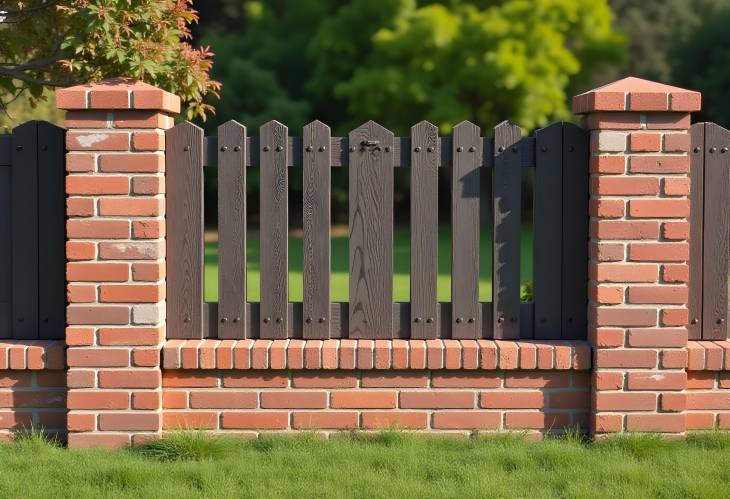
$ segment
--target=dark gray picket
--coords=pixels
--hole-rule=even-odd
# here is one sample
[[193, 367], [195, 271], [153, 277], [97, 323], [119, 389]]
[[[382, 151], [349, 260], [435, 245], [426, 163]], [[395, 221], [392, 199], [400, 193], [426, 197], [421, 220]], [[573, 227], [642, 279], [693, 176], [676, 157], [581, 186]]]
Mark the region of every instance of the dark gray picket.
[[303, 135], [303, 312], [304, 317], [303, 338], [324, 339], [329, 338], [330, 322], [330, 233], [331, 205], [330, 199], [331, 185], [330, 128], [318, 120], [304, 126]]
[[188, 121], [177, 125], [166, 132], [166, 162], [167, 252], [167, 338], [203, 338], [203, 270], [204, 266], [203, 213], [203, 130]]
[[704, 219], [709, 222], [704, 224], [703, 245], [703, 317], [702, 340], [723, 340], [727, 338], [728, 278], [728, 259], [730, 231], [730, 154], [727, 149], [730, 144], [730, 131], [712, 123], [705, 123]]
[[454, 127], [452, 143], [453, 162], [452, 173], [452, 310], [452, 338], [465, 339], [472, 339], [481, 337], [481, 318], [479, 302], [479, 249], [480, 173], [482, 162], [482, 144], [479, 127], [465, 120]]
[[688, 310], [689, 322], [687, 327], [689, 340], [701, 340], [703, 325], [703, 248], [704, 216], [704, 179], [705, 157], [705, 123], [697, 123], [692, 125], [690, 130], [692, 151], [690, 155], [690, 176], [691, 180], [690, 203], [690, 244], [689, 267], [689, 295]]
[[521, 208], [521, 176], [519, 148], [518, 144], [521, 136], [520, 128], [506, 120], [494, 128], [495, 158], [495, 166], [493, 172], [493, 285], [493, 323], [494, 339], [515, 339], [520, 337], [520, 252]]
[[392, 133], [372, 120], [349, 133], [349, 234], [349, 337], [354, 338], [392, 338], [393, 254], [393, 227], [394, 137]]
[[288, 130], [286, 126], [276, 121], [270, 121], [260, 127], [260, 206], [261, 310], [261, 338], [278, 339], [287, 338], [288, 268], [288, 182], [287, 159]]
[[438, 149], [438, 130], [433, 124], [423, 121], [411, 128], [411, 151], [412, 155], [410, 211], [411, 221], [411, 260], [410, 283], [411, 311], [410, 324], [411, 337], [415, 339], [437, 338], [439, 328], [437, 289], [438, 253], [438, 164], [440, 153]]
[[65, 149], [65, 130], [51, 123], [40, 121], [37, 126], [38, 148], [38, 183], [37, 187], [38, 197], [38, 273], [39, 277], [38, 296], [38, 330], [37, 337], [41, 339], [61, 339], [65, 337], [66, 312], [65, 307], [66, 300], [65, 283], [65, 191], [64, 187], [65, 171], [64, 157]]
[[13, 132], [11, 157], [13, 166], [11, 174], [12, 196], [12, 307], [13, 339], [33, 339], [37, 337], [38, 327], [38, 258], [39, 254], [38, 225], [38, 169], [37, 144], [38, 122], [30, 121], [15, 128]]
[[246, 169], [245, 165], [246, 147], [246, 127], [234, 121], [229, 121], [218, 127], [218, 240], [219, 250], [218, 255], [219, 263], [218, 280], [219, 288], [218, 323], [218, 339], [246, 339]]

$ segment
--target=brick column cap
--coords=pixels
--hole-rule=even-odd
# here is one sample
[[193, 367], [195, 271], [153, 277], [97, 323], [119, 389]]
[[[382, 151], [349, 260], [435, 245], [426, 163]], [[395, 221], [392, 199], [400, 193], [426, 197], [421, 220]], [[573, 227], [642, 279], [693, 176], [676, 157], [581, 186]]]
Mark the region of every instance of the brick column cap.
[[665, 111], [692, 112], [701, 110], [701, 93], [634, 77], [627, 77], [622, 79], [575, 96], [573, 98], [572, 104], [573, 112], [577, 114], [584, 114], [599, 111], [628, 112], [660, 112]]
[[171, 93], [136, 79], [130, 78], [115, 78], [71, 87], [56, 91], [56, 105], [59, 109], [70, 110], [152, 110], [176, 114], [180, 112], [180, 98]]

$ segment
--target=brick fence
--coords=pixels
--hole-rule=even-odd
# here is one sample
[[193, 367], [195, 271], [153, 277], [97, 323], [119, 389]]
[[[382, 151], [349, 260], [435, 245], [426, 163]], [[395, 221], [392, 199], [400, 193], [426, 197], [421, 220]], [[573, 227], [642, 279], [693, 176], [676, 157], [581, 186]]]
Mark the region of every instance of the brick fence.
[[63, 344], [9, 342], [0, 359], [6, 370], [0, 384], [7, 410], [0, 411], [1, 428], [11, 429], [28, 422], [61, 432], [67, 428], [69, 446], [122, 446], [139, 443], [176, 428], [200, 428], [256, 435], [264, 431], [377, 429], [391, 427], [431, 432], [520, 430], [537, 434], [577, 427], [596, 435], [625, 431], [648, 431], [681, 434], [690, 429], [730, 428], [730, 341], [687, 342], [690, 112], [700, 110], [700, 94], [632, 77], [574, 97], [574, 109], [591, 133], [589, 305], [589, 341], [485, 340], [165, 340], [165, 134], [180, 109], [178, 97], [142, 83], [119, 79], [58, 91], [57, 107], [67, 110], [67, 274], [66, 387], [61, 379]]

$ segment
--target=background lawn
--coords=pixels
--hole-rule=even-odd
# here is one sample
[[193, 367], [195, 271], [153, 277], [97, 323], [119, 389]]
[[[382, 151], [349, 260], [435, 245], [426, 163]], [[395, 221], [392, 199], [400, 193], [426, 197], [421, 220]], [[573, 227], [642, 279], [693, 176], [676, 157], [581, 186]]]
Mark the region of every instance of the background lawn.
[[687, 443], [663, 441], [655, 437], [623, 437], [586, 445], [576, 437], [535, 442], [508, 435], [471, 439], [415, 437], [396, 432], [376, 435], [332, 438], [324, 441], [311, 437], [266, 437], [251, 441], [227, 439], [212, 440], [193, 434], [181, 434], [146, 449], [151, 455], [135, 450], [68, 450], [33, 440], [0, 444], [0, 496], [30, 498], [73, 497], [145, 498], [150, 497], [272, 498], [347, 497], [363, 498], [568, 497], [692, 497], [713, 498], [730, 497], [729, 435], [689, 436]]
[[[331, 278], [331, 301], [340, 302], [348, 302], [348, 248], [347, 227], [334, 227], [331, 242], [332, 273]], [[394, 301], [410, 302], [410, 232], [408, 228], [396, 228], [394, 232]], [[450, 226], [442, 224], [439, 228], [438, 266], [438, 300], [443, 301], [451, 301], [451, 237]], [[302, 238], [298, 236], [289, 236], [289, 301], [302, 301], [303, 291], [303, 276], [302, 271], [303, 251]], [[491, 301], [492, 235], [490, 230], [483, 230], [481, 234], [480, 255], [480, 301]], [[247, 242], [247, 287], [248, 301], [259, 301], [260, 293], [259, 279], [260, 261], [259, 240], [251, 238]], [[209, 302], [218, 301], [218, 277], [217, 242], [208, 240], [205, 245], [205, 299]], [[521, 282], [532, 281], [532, 231], [530, 226], [523, 226], [521, 241]]]

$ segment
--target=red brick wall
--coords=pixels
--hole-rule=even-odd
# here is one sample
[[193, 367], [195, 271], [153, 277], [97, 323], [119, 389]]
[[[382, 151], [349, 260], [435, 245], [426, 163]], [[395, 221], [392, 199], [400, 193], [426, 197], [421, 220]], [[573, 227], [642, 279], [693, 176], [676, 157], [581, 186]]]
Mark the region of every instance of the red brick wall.
[[336, 430], [397, 428], [410, 430], [467, 432], [478, 430], [560, 431], [567, 428], [587, 430], [590, 394], [590, 373], [577, 371], [276, 371], [164, 370], [163, 375], [164, 429], [193, 428], [252, 432], [315, 429], [323, 431]]
[[8, 439], [18, 432], [36, 430], [65, 439], [67, 421], [66, 414], [66, 375], [64, 370], [7, 370], [0, 372], [0, 439]]

